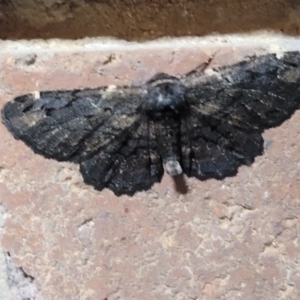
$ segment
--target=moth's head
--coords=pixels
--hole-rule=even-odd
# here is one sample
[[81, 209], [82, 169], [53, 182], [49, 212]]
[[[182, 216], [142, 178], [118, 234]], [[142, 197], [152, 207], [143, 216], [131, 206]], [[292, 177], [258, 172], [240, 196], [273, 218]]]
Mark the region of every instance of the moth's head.
[[184, 103], [184, 93], [185, 87], [181, 83], [179, 79], [175, 77], [167, 75], [163, 73], [160, 73], [147, 82], [147, 100], [145, 104], [145, 108], [149, 111], [160, 111], [168, 109], [173, 110], [176, 112], [180, 110]]

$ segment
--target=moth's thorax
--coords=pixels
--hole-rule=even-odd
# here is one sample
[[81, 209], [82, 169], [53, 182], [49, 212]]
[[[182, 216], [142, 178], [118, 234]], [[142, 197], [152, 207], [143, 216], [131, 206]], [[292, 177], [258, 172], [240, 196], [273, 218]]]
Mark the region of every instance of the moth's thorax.
[[178, 79], [164, 79], [155, 81], [148, 85], [147, 91], [147, 95], [144, 107], [145, 111], [153, 112], [157, 111], [159, 112], [169, 110], [177, 112], [184, 106], [184, 96], [183, 98], [185, 87], [179, 81]]

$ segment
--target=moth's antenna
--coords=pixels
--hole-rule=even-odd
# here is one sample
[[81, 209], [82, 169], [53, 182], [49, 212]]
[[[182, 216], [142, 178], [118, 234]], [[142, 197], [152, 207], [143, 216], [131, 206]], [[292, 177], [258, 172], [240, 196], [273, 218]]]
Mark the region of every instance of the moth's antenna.
[[193, 70], [189, 72], [184, 75], [183, 74], [183, 79], [189, 78], [190, 79], [195, 79], [193, 78], [197, 77], [202, 74], [205, 70], [211, 63], [217, 53], [216, 51], [212, 56], [211, 56], [203, 63], [202, 63], [194, 69]]

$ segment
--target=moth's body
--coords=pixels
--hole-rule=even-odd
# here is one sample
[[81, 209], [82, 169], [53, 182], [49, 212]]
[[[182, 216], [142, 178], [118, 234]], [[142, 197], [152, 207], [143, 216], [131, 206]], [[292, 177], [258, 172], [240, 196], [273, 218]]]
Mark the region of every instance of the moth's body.
[[172, 176], [176, 176], [182, 174], [182, 169], [180, 165], [181, 156], [180, 133], [180, 129], [181, 119], [184, 115], [187, 108], [187, 103], [185, 103], [184, 94], [184, 87], [177, 78], [172, 77], [162, 73], [155, 76], [149, 84], [150, 88], [148, 88], [147, 98], [144, 103], [143, 108], [144, 113], [146, 113], [152, 126], [154, 127], [159, 153], [163, 161], [164, 166], [167, 173]]
[[300, 100], [300, 52], [286, 52], [279, 58], [273, 54], [250, 58], [246, 61], [214, 70], [213, 76], [207, 76], [199, 68], [179, 78], [160, 73], [141, 86], [109, 87], [68, 91], [53, 91], [31, 94], [18, 97], [12, 102], [7, 103], [2, 112], [2, 120], [15, 137], [22, 140], [36, 152], [48, 158], [78, 163], [85, 182], [99, 190], [108, 187], [117, 195], [126, 194], [132, 195], [137, 191], [145, 190], [161, 180], [164, 170], [173, 177], [181, 173], [203, 180], [211, 178], [219, 179], [236, 174], [240, 165], [251, 165], [257, 155], [263, 154], [263, 139], [261, 134], [265, 129], [277, 126], [290, 117], [299, 106]]
[[172, 176], [178, 175], [182, 173], [182, 169], [180, 165], [181, 156], [180, 133], [180, 118], [179, 113], [172, 110], [168, 110], [157, 114], [152, 119], [150, 116], [150, 124], [153, 124], [157, 141], [158, 151], [162, 159], [167, 173]]

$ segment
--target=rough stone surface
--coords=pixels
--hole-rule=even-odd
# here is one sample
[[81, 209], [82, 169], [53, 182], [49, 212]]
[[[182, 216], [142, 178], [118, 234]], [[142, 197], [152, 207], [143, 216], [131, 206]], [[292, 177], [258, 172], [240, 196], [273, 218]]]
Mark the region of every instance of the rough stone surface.
[[22, 267], [18, 267], [12, 262], [10, 254], [6, 253], [5, 257], [6, 261], [7, 283], [10, 291], [6, 292], [6, 297], [0, 298], [2, 300], [6, 299], [19, 300], [42, 300], [43, 298], [40, 291], [39, 292], [35, 283], [35, 279], [31, 276], [25, 273]]
[[[8, 276], [6, 260], [5, 253], [2, 249], [1, 245], [0, 248], [0, 299], [3, 300], [9, 299], [10, 291], [9, 292]], [[1, 205], [2, 201], [1, 192], [1, 188], [0, 191], [0, 241], [2, 241], [2, 237], [3, 229], [5, 222], [6, 217], [7, 219], [7, 214], [5, 209], [3, 205]], [[1, 172], [1, 166], [0, 168], [0, 174]]]
[[[98, 192], [84, 184], [76, 165], [49, 160], [35, 154], [21, 142], [14, 139], [1, 123], [0, 128], [0, 181], [1, 201], [8, 213], [4, 227], [2, 243], [5, 251], [10, 253], [13, 263], [21, 268], [25, 274], [35, 281], [44, 299], [94, 299], [105, 300], [128, 299], [192, 300], [219, 299], [300, 299], [299, 233], [300, 201], [300, 110], [283, 125], [265, 132], [266, 149], [264, 155], [257, 158], [251, 166], [240, 168], [237, 176], [220, 181], [210, 180], [203, 182], [193, 179], [186, 179], [187, 194], [177, 193], [171, 178], [166, 176], [149, 191], [137, 193], [134, 197], [117, 197], [109, 190]], [[214, 65], [220, 65], [237, 61], [250, 54], [299, 49], [300, 40], [264, 36], [257, 38], [209, 38], [205, 40], [173, 41], [143, 45], [114, 43], [101, 46], [102, 42], [91, 44], [87, 41], [73, 43], [64, 43], [56, 41], [29, 43], [2, 43], [0, 57], [0, 106], [18, 95], [36, 90], [67, 89], [113, 84], [141, 83], [160, 71], [175, 75], [185, 73], [201, 63], [211, 54], [215, 54]]]
[[300, 4], [298, 0], [232, 0], [228, 1], [220, 0], [182, 0], [178, 1], [170, 0], [50, 0], [0, 0], [0, 38], [4, 39], [61, 38], [75, 39], [87, 37], [108, 36], [130, 40], [147, 40], [165, 36], [201, 36], [213, 33], [234, 33], [249, 32], [255, 30], [272, 30], [289, 34], [296, 35], [300, 33]]

